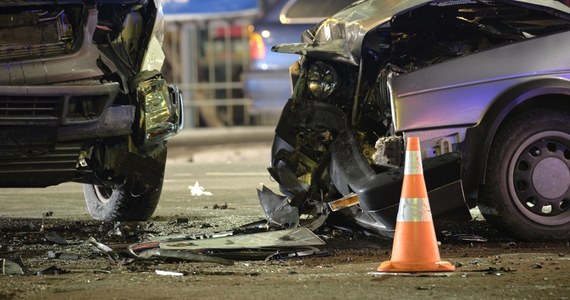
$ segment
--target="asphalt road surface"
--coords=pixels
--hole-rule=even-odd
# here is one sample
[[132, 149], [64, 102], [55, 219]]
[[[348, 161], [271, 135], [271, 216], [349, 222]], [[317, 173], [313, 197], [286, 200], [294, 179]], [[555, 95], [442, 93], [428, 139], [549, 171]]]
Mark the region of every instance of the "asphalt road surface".
[[[223, 231], [264, 218], [255, 190], [263, 184], [276, 191], [278, 186], [269, 177], [266, 170], [269, 159], [269, 144], [263, 143], [254, 145], [214, 147], [197, 150], [180, 148], [172, 149], [167, 166], [163, 195], [152, 219], [135, 225], [104, 223], [90, 220], [84, 204], [81, 185], [65, 184], [44, 189], [0, 189], [0, 262], [19, 260], [27, 270], [26, 275], [4, 275], [0, 268], [0, 299], [137, 299], [408, 299], [429, 298], [456, 299], [570, 299], [570, 247], [568, 242], [549, 242], [531, 243], [514, 241], [497, 233], [482, 221], [437, 228], [441, 257], [457, 266], [455, 272], [430, 276], [416, 274], [412, 276], [376, 276], [370, 273], [376, 270], [379, 263], [390, 259], [391, 241], [336, 227], [322, 227], [317, 233], [326, 243], [319, 255], [280, 260], [237, 260], [231, 265], [173, 260], [133, 261], [124, 257], [115, 260], [94, 251], [87, 241], [90, 236], [115, 247], [131, 242], [133, 235], [137, 242], [151, 235], [207, 233]], [[190, 188], [197, 182], [212, 196], [192, 196]], [[47, 233], [54, 233], [71, 241], [67, 244], [56, 243]], [[127, 229], [137, 227], [146, 233], [127, 233]], [[452, 233], [468, 234], [462, 238]]]

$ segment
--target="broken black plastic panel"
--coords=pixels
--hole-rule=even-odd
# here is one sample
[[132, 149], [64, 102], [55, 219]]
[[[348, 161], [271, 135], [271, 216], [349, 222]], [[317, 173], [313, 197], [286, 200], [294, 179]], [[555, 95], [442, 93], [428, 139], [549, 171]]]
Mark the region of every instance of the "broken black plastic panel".
[[[403, 168], [398, 168], [378, 173], [372, 169], [363, 155], [355, 132], [351, 130], [343, 130], [331, 146], [331, 179], [338, 190], [344, 195], [354, 192], [358, 195], [360, 207], [371, 215], [377, 221], [383, 224], [389, 229], [394, 229], [402, 185], [404, 172]], [[453, 219], [470, 217], [461, 186], [460, 170], [461, 156], [457, 153], [450, 153], [423, 160], [424, 174], [433, 217], [446, 217]]]

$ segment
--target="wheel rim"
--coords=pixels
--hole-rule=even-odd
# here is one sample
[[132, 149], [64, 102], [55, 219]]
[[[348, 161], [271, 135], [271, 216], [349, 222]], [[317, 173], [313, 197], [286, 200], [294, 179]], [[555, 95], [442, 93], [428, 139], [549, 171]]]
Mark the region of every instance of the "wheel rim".
[[519, 210], [529, 219], [540, 224], [553, 226], [563, 224], [567, 222], [570, 212], [569, 208], [570, 202], [570, 135], [556, 131], [549, 131], [536, 134], [526, 139], [517, 149], [511, 159], [508, 170], [509, 174], [508, 179], [509, 192]]
[[109, 203], [109, 202], [111, 199], [113, 193], [113, 189], [100, 186], [94, 186], [94, 190], [97, 196], [97, 199], [101, 202], [105, 204]]

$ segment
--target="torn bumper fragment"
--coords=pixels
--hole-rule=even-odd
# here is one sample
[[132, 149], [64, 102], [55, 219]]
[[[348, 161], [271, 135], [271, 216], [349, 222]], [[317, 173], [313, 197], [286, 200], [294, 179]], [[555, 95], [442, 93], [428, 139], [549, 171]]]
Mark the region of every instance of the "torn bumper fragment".
[[[403, 167], [392, 169], [388, 171], [378, 173], [374, 171], [359, 150], [358, 141], [354, 132], [348, 130], [342, 132], [331, 147], [331, 179], [340, 192], [348, 195], [352, 192], [358, 196], [360, 208], [373, 217], [376, 222], [385, 225], [387, 230], [392, 231], [395, 227], [395, 218], [398, 208], [402, 186], [404, 171]], [[429, 198], [432, 209], [432, 215], [437, 218], [447, 215], [460, 216], [470, 219], [469, 210], [462, 193], [460, 174], [461, 158], [456, 152], [447, 154], [424, 160], [423, 164]]]

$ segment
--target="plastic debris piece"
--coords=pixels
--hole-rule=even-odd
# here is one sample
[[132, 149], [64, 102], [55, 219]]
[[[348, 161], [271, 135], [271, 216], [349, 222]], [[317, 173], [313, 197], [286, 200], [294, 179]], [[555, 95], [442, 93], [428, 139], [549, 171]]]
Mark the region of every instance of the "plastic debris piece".
[[191, 195], [194, 196], [210, 196], [214, 195], [210, 192], [208, 191], [205, 191], [205, 188], [201, 186], [200, 185], [198, 181], [197, 180], [193, 186], [188, 186], [188, 188], [191, 192]]
[[183, 235], [177, 235], [157, 237], [157, 238], [153, 240], [156, 242], [170, 242], [181, 241], [201, 239], [217, 238], [222, 237], [230, 236], [234, 235], [234, 231], [226, 231], [222, 232], [206, 233], [201, 234]]
[[487, 239], [483, 237], [477, 235], [467, 234], [456, 234], [451, 237], [459, 241], [478, 242], [487, 242]]
[[80, 258], [81, 257], [77, 254], [67, 253], [62, 253], [49, 250], [47, 254], [48, 258], [48, 259], [52, 259], [71, 260], [79, 260]]
[[146, 250], [138, 254], [138, 258], [144, 258], [148, 259], [153, 258], [170, 258], [183, 260], [187, 261], [198, 262], [204, 262], [215, 263], [225, 265], [232, 265], [235, 263], [233, 261], [228, 259], [193, 253], [189, 251], [180, 251], [164, 249], [157, 248], [153, 249]]
[[70, 273], [69, 271], [62, 269], [56, 266], [51, 266], [51, 267], [38, 271], [32, 274], [39, 276], [44, 275], [60, 275]]
[[45, 235], [45, 237], [47, 240], [56, 244], [64, 245], [68, 245], [69, 243], [68, 241], [60, 236], [55, 232], [46, 232]]
[[111, 248], [104, 244], [99, 242], [93, 237], [91, 236], [88, 240], [89, 243], [94, 246], [96, 250], [103, 253], [108, 255], [111, 260], [115, 262], [119, 262], [117, 254]]
[[298, 228], [283, 230], [231, 236], [198, 240], [191, 240], [171, 242], [160, 242], [160, 249], [183, 250], [209, 250], [218, 249], [222, 250], [241, 249], [253, 249], [270, 247], [270, 248], [293, 247], [300, 247], [324, 245], [326, 243], [307, 228], [300, 227]]
[[327, 256], [331, 254], [315, 247], [307, 247], [307, 248], [279, 250], [273, 254], [266, 257], [264, 261], [275, 260], [284, 260], [303, 257], [314, 256]]
[[299, 224], [299, 215], [298, 208], [290, 205], [287, 197], [276, 194], [267, 187], [263, 186], [262, 190], [258, 190], [258, 196], [261, 205], [265, 213], [267, 221], [272, 224], [278, 225], [287, 228], [296, 228]]
[[180, 272], [168, 271], [159, 270], [155, 270], [155, 272], [157, 275], [168, 276], [184, 276], [184, 273]]
[[17, 262], [11, 260], [5, 259], [0, 259], [0, 270], [2, 275], [24, 275], [25, 273], [23, 267]]
[[327, 203], [332, 211], [337, 211], [347, 207], [351, 207], [359, 204], [359, 199], [356, 193], [351, 193], [337, 200], [332, 201]]
[[178, 217], [175, 222], [175, 224], [188, 224], [189, 222], [189, 218], [185, 217]]

